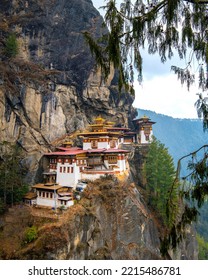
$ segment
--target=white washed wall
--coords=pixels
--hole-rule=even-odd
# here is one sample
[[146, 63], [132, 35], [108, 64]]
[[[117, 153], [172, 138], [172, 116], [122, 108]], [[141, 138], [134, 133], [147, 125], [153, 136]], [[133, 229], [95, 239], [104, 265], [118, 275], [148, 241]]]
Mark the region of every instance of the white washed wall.
[[[74, 187], [77, 183], [78, 181], [81, 177], [79, 168], [76, 164], [76, 163], [71, 164], [67, 163], [63, 164], [59, 163], [57, 165], [57, 173], [56, 182], [61, 185], [64, 186], [70, 186]], [[68, 173], [67, 170], [68, 167], [73, 167], [73, 173]], [[63, 168], [66, 167], [66, 172], [63, 172]], [[62, 172], [60, 172], [60, 167], [62, 167]]]

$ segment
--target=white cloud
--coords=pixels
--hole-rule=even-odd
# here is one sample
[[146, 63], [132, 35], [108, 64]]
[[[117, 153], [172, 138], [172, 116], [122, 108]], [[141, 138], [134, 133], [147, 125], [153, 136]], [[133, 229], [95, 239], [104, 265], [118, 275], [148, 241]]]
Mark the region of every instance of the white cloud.
[[106, 4], [107, 3], [103, 0], [92, 0], [94, 6], [103, 16], [104, 12], [103, 9], [100, 9], [101, 6], [105, 6]]
[[180, 82], [174, 74], [167, 74], [169, 75], [157, 76], [149, 80], [145, 80], [141, 86], [138, 82], [135, 82], [135, 90], [136, 96], [135, 101], [133, 105], [137, 108], [146, 109], [150, 110], [167, 115], [179, 118], [197, 118], [197, 114], [194, 105], [197, 99], [196, 93], [198, 92], [197, 88], [194, 86], [188, 91], [185, 85], [181, 86]]

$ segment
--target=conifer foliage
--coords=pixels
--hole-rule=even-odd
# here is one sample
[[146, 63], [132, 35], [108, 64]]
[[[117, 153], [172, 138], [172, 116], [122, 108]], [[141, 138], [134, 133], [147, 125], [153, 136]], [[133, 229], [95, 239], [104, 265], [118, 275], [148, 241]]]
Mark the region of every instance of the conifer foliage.
[[24, 183], [23, 178], [23, 171], [21, 167], [20, 162], [22, 158], [21, 152], [17, 145], [12, 145], [8, 142], [0, 143], [0, 213], [4, 211], [8, 205], [12, 205], [17, 202], [22, 201], [23, 196], [28, 190], [28, 186]]
[[[142, 75], [142, 62], [141, 49], [146, 48], [149, 54], [159, 54], [162, 63], [172, 58], [176, 51], [181, 59], [187, 59], [187, 64], [184, 70], [174, 65], [173, 69], [180, 79], [182, 83], [186, 82], [188, 86], [194, 82], [194, 75], [191, 74], [189, 67], [194, 56], [201, 64], [208, 63], [208, 44], [207, 46], [208, 32], [207, 26], [208, 24], [207, 5], [208, 1], [198, 0], [123, 0], [119, 8], [116, 0], [106, 0], [106, 5], [102, 7], [105, 11], [105, 15], [104, 20], [109, 30], [109, 34], [105, 34], [102, 39], [102, 43], [105, 41], [105, 45], [100, 45], [101, 39], [95, 41], [89, 39], [92, 34], [86, 34], [89, 43], [92, 51], [96, 56], [103, 69], [107, 71], [106, 64], [109, 68], [111, 63], [120, 70], [120, 77], [123, 84], [133, 82], [133, 68], [137, 70], [140, 78]], [[205, 83], [203, 71], [200, 71], [200, 86]]]
[[13, 33], [11, 33], [6, 40], [5, 45], [5, 52], [6, 56], [10, 58], [11, 57], [15, 57], [18, 53], [18, 45], [16, 35]]
[[[169, 153], [167, 147], [154, 137], [149, 147], [149, 150], [146, 158], [144, 170], [146, 179], [146, 187], [148, 194], [149, 202], [160, 214], [166, 224], [168, 223], [166, 212], [166, 205], [169, 198], [169, 193], [175, 177], [175, 169], [173, 159]], [[174, 199], [176, 199], [177, 195], [174, 191]]]
[[[175, 73], [182, 84], [186, 84], [188, 88], [196, 81], [203, 92], [207, 90], [208, 86], [208, 5], [208, 1], [204, 0], [123, 0], [119, 8], [116, 0], [105, 0], [106, 5], [102, 7], [105, 11], [104, 21], [109, 30], [109, 34], [106, 34], [106, 28], [102, 38], [93, 39], [93, 34], [85, 32], [85, 36], [90, 48], [103, 72], [105, 77], [109, 76], [111, 64], [119, 71], [119, 84], [120, 90], [124, 85], [126, 90], [133, 92], [133, 87], [135, 72], [138, 74], [138, 79], [142, 81], [142, 68], [143, 62], [142, 49], [146, 49], [149, 55], [158, 54], [163, 64], [167, 59], [171, 59], [177, 55], [180, 59], [184, 61], [184, 68], [177, 65], [172, 65], [172, 71]], [[197, 63], [197, 68], [193, 69], [193, 61]]]

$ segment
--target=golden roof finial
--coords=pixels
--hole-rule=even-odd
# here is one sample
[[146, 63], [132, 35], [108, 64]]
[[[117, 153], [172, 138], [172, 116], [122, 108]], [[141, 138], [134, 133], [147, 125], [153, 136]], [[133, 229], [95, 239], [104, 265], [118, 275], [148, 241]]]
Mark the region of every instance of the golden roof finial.
[[104, 119], [99, 115], [96, 119], [95, 117], [95, 123], [98, 124], [104, 123]]

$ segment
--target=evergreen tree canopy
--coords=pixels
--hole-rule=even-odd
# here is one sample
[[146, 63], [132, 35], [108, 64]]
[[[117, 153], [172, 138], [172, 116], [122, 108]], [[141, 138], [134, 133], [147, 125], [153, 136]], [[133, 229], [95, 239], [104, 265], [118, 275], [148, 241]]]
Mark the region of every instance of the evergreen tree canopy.
[[5, 53], [7, 56], [8, 57], [15, 57], [18, 53], [18, 45], [16, 37], [14, 33], [11, 34], [10, 33], [6, 41], [5, 46]]
[[[158, 210], [164, 221], [167, 222], [166, 209], [167, 200], [169, 199], [170, 191], [176, 174], [173, 159], [169, 153], [167, 148], [158, 140], [154, 137], [149, 147], [149, 150], [145, 162], [145, 167], [144, 167], [146, 182], [146, 188], [149, 194], [149, 203]], [[177, 196], [175, 190], [174, 192], [174, 200]], [[173, 196], [172, 199], [173, 201]]]
[[26, 186], [23, 180], [23, 170], [21, 167], [20, 162], [22, 158], [21, 150], [16, 145], [5, 142], [0, 144], [0, 214], [5, 209], [7, 205], [11, 205], [14, 203], [22, 201], [23, 196], [28, 190], [28, 186]]
[[[188, 64], [190, 64], [193, 55], [195, 54], [198, 61], [202, 63], [208, 63], [208, 48], [207, 44], [208, 34], [208, 22], [207, 5], [208, 1], [196, 0], [123, 0], [119, 9], [116, 4], [116, 0], [106, 0], [106, 5], [102, 7], [106, 12], [104, 19], [106, 24], [109, 29], [109, 33], [102, 38], [106, 44], [104, 48], [97, 49], [97, 53], [100, 57], [100, 63], [106, 68], [105, 62], [112, 62], [115, 67], [121, 71], [122, 82], [127, 83], [132, 82], [132, 76], [128, 74], [133, 72], [133, 67], [138, 70], [140, 77], [142, 74], [142, 58], [140, 52], [141, 48], [147, 48], [150, 55], [158, 53], [162, 62], [166, 62], [167, 58], [172, 58], [174, 54], [174, 50], [178, 52], [180, 58], [185, 59], [189, 47], [193, 52], [189, 59]], [[188, 67], [186, 70], [175, 67], [173, 68], [180, 78], [182, 82], [186, 81], [189, 86], [193, 81], [193, 77], [190, 73]], [[201, 86], [204, 87], [203, 74], [205, 73], [200, 73]], [[95, 52], [96, 45], [91, 45]]]

